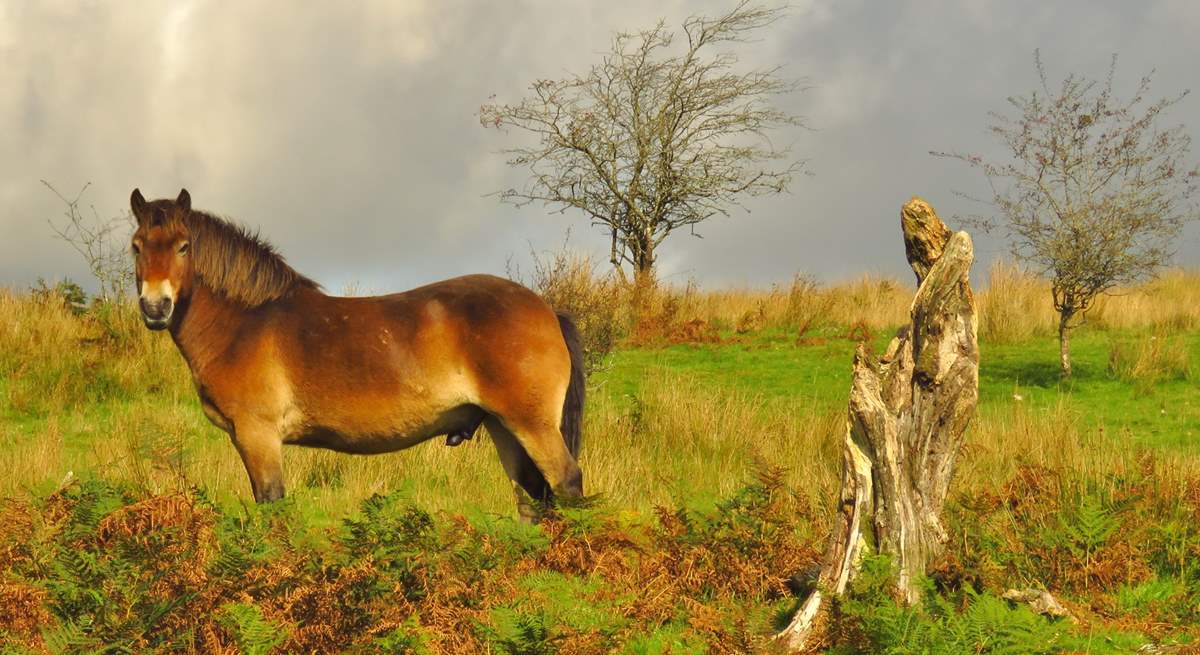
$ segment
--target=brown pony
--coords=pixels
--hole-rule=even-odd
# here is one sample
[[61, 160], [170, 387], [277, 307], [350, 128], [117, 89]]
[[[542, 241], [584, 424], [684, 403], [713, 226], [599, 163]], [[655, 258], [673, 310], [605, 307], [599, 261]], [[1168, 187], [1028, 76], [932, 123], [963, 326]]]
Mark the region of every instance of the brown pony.
[[578, 498], [582, 493], [582, 475], [577, 461], [585, 383], [577, 330], [569, 318], [553, 311], [537, 294], [514, 282], [487, 275], [466, 276], [387, 296], [347, 298], [325, 295], [316, 283], [296, 272], [262, 239], [220, 218], [192, 209], [188, 191], [182, 190], [176, 200], [146, 201], [136, 188], [130, 199], [137, 226], [132, 241], [141, 314], [151, 330], [167, 329], [187, 362], [207, 418], [229, 434], [247, 470], [255, 499], [260, 503], [284, 497], [281, 445], [294, 444], [362, 454], [388, 452], [410, 447], [436, 436], [471, 434], [481, 423], [487, 426], [508, 476], [536, 499], [547, 501], [555, 494]]

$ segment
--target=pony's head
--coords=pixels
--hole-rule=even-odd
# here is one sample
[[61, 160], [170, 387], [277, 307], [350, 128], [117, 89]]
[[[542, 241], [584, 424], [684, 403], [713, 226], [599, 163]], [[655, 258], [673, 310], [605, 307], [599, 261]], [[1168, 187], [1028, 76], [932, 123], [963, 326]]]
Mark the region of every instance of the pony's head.
[[177, 307], [190, 296], [193, 276], [190, 236], [185, 220], [191, 210], [190, 194], [184, 188], [174, 201], [167, 200], [146, 201], [137, 188], [131, 195], [131, 208], [137, 222], [137, 228], [133, 234], [131, 247], [134, 258], [140, 308], [144, 323], [152, 330], [160, 330], [170, 326]]

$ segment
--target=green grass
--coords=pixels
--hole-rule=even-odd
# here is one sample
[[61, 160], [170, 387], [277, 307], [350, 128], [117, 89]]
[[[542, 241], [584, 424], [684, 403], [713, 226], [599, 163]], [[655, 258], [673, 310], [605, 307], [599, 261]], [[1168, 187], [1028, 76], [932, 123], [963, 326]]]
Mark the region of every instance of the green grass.
[[[836, 483], [837, 445], [846, 406], [855, 343], [828, 329], [803, 346], [781, 332], [724, 336], [723, 343], [618, 349], [591, 380], [583, 462], [590, 492], [603, 493], [615, 504], [644, 514], [661, 504], [701, 502], [733, 492], [763, 463], [789, 468], [789, 483], [807, 488], [815, 505], [828, 505]], [[245, 474], [227, 437], [204, 418], [181, 361], [168, 341], [134, 332], [143, 367], [129, 372], [119, 346], [88, 345], [50, 361], [30, 363], [19, 353], [5, 353], [12, 374], [0, 375], [0, 397], [17, 401], [0, 403], [0, 457], [10, 474], [0, 487], [37, 495], [54, 490], [66, 475], [153, 479], [150, 490], [169, 488], [172, 468], [184, 471], [186, 483], [204, 486], [221, 502], [241, 503], [249, 499]], [[980, 418], [974, 423], [975, 440], [984, 442], [1028, 417], [1061, 427], [1069, 423], [1085, 444], [1143, 448], [1184, 456], [1200, 453], [1200, 398], [1193, 380], [1169, 376], [1150, 385], [1130, 383], [1109, 371], [1109, 354], [1115, 344], [1150, 339], [1151, 333], [1080, 330], [1072, 341], [1077, 375], [1064, 384], [1057, 375], [1057, 344], [1051, 336], [1006, 344], [981, 343]], [[479, 508], [504, 515], [512, 510], [511, 495], [490, 443], [484, 437], [452, 450], [436, 440], [408, 451], [364, 458], [289, 447], [285, 453], [288, 494], [316, 507], [323, 521], [331, 524], [367, 495], [405, 489], [428, 508], [460, 513]], [[1200, 332], [1172, 335], [1200, 362]], [[797, 461], [793, 449], [798, 443], [821, 454]], [[890, 337], [880, 334], [872, 344], [882, 353]]]
[[[1137, 341], [1153, 338], [1148, 332], [1081, 330], [1072, 340], [1073, 377], [1064, 383], [1060, 381], [1057, 365], [1058, 345], [1056, 340], [1043, 338], [1012, 344], [996, 345], [981, 343], [980, 389], [982, 408], [1012, 401], [1013, 395], [1018, 394], [1034, 407], [1041, 409], [1062, 401], [1077, 411], [1086, 426], [1126, 443], [1194, 453], [1200, 452], [1200, 397], [1196, 381], [1176, 377], [1145, 386], [1122, 380], [1109, 371], [1108, 359], [1114, 344], [1127, 340]], [[1184, 343], [1193, 361], [1200, 362], [1200, 333], [1191, 332], [1171, 336]]]
[[[262, 651], [277, 639], [316, 640], [297, 629], [317, 616], [333, 616], [337, 643], [375, 644], [364, 652], [397, 652], [466, 637], [497, 652], [702, 652], [743, 639], [755, 653], [796, 604], [776, 576], [800, 570], [819, 557], [834, 504], [854, 343], [832, 327], [800, 345], [785, 333], [723, 334], [723, 342], [618, 349], [591, 381], [582, 461], [588, 492], [602, 494], [593, 506], [562, 510], [563, 521], [533, 528], [516, 523], [507, 482], [486, 437], [449, 449], [436, 440], [405, 452], [365, 457], [293, 448], [284, 450], [288, 500], [264, 508], [250, 505], [245, 473], [227, 437], [204, 419], [182, 362], [167, 338], [135, 328], [98, 341], [94, 327], [48, 315], [40, 332], [16, 330], [0, 356], [0, 485], [21, 499], [0, 505], [0, 560], [14, 554], [7, 580], [20, 580], [54, 621], [46, 641], [65, 653], [121, 642], [141, 649], [145, 636], [194, 642], [204, 635], [150, 625], [155, 616], [196, 617], [225, 643]], [[1076, 376], [1063, 383], [1057, 374], [1057, 344], [1051, 336], [1004, 344], [982, 342], [979, 415], [961, 455], [946, 515], [951, 538], [942, 584], [920, 611], [896, 606], [884, 592], [886, 572], [865, 578], [842, 609], [847, 648], [836, 652], [1127, 652], [1140, 643], [1193, 638], [1200, 611], [1199, 514], [1200, 393], [1190, 361], [1200, 361], [1200, 332], [1079, 331], [1073, 339]], [[1085, 623], [1069, 628], [999, 600], [1005, 588], [1045, 585], [1081, 611]], [[158, 585], [159, 576], [191, 563], [197, 576], [178, 581], [196, 604], [183, 612]], [[1152, 338], [1169, 341], [1171, 361], [1146, 373], [1129, 365]], [[183, 522], [179, 531], [147, 536], [132, 506]], [[257, 574], [279, 580], [246, 591], [242, 569], [262, 565]], [[100, 521], [113, 516], [129, 521], [129, 532], [99, 530]], [[183, 496], [200, 514], [179, 514], [169, 498]], [[1116, 347], [1125, 348], [1123, 368], [1109, 363]], [[872, 346], [881, 353], [891, 335], [876, 335]], [[192, 551], [190, 535], [209, 535]], [[166, 606], [146, 605], [155, 592]], [[347, 612], [329, 613], [348, 597]]]
[[[1074, 376], [1063, 382], [1058, 371], [1058, 341], [1049, 337], [1004, 344], [980, 343], [980, 413], [1006, 411], [1019, 402], [1036, 411], [1049, 411], [1061, 405], [1080, 416], [1086, 429], [1129, 444], [1190, 453], [1200, 453], [1200, 390], [1196, 381], [1177, 377], [1142, 386], [1120, 379], [1109, 371], [1109, 356], [1114, 343], [1151, 339], [1150, 333], [1079, 330], [1072, 340]], [[681, 344], [662, 347], [619, 350], [612, 355], [607, 368], [594, 378], [595, 393], [614, 403], [629, 403], [642, 392], [655, 371], [675, 373], [709, 389], [755, 395], [767, 407], [800, 399], [822, 411], [840, 411], [846, 406], [855, 343], [832, 333], [821, 343], [796, 346], [790, 336], [769, 332], [718, 344]], [[1200, 331], [1172, 336], [1185, 344], [1193, 360], [1200, 363]], [[884, 352], [890, 336], [876, 336], [873, 345], [877, 354]]]
[[[730, 341], [716, 344], [686, 344], [618, 350], [612, 354], [605, 368], [594, 377], [593, 384], [597, 391], [615, 399], [636, 395], [651, 372], [669, 371], [706, 387], [739, 392], [760, 397], [768, 403], [800, 397], [823, 408], [831, 408], [844, 404], [849, 392], [850, 374], [855, 342], [834, 337], [816, 345], [795, 346], [791, 337], [776, 332], [725, 338]], [[880, 337], [877, 349], [881, 350], [888, 340]]]

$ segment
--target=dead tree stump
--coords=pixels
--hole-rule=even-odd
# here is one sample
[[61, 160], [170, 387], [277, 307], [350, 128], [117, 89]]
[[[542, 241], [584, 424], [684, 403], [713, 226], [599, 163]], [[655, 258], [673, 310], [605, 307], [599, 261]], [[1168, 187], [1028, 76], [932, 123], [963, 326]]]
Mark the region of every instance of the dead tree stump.
[[916, 582], [946, 541], [941, 513], [966, 427], [975, 414], [978, 394], [978, 360], [975, 303], [968, 279], [973, 259], [973, 243], [966, 232], [951, 233], [925, 201], [914, 197], [900, 211], [907, 258], [919, 284], [910, 312], [910, 323], [899, 331], [882, 357], [876, 360], [867, 344], [859, 344], [854, 360], [846, 438], [844, 444], [840, 503], [817, 587], [777, 639], [795, 652], [810, 647], [815, 629], [822, 619], [830, 595], [843, 595], [867, 547], [893, 556], [897, 566], [897, 592], [910, 603], [918, 601], [920, 592]]

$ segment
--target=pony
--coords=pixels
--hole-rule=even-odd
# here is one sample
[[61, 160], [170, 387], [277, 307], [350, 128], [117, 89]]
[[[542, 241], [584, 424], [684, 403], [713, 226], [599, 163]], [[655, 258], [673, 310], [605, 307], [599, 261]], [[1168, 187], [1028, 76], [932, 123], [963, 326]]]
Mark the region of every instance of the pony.
[[205, 416], [228, 434], [245, 467], [257, 503], [283, 498], [282, 445], [300, 445], [362, 455], [406, 449], [442, 434], [457, 442], [484, 424], [517, 494], [522, 519], [537, 520], [520, 490], [538, 502], [583, 496], [582, 473], [578, 464], [585, 383], [580, 337], [574, 322], [523, 285], [491, 275], [467, 275], [399, 293], [373, 297], [338, 297], [325, 294], [317, 283], [292, 269], [268, 242], [237, 224], [192, 208], [190, 194], [183, 188], [177, 198], [148, 201], [134, 188], [130, 205], [137, 224], [132, 240], [139, 308], [146, 328], [167, 331], [189, 367]]

